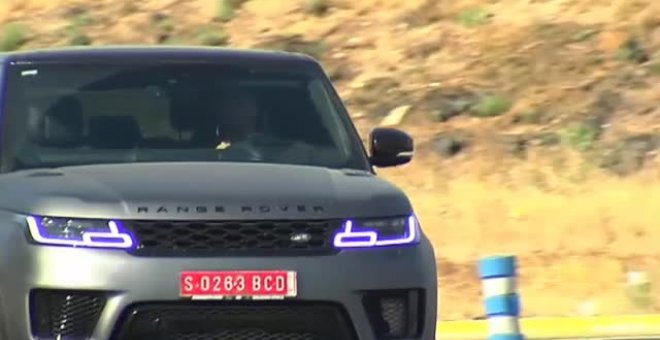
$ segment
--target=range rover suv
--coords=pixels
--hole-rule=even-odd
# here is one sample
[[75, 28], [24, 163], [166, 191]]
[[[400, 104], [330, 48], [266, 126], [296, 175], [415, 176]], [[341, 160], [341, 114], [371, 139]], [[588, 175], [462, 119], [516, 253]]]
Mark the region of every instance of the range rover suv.
[[0, 339], [197, 340], [215, 339], [318, 340], [431, 339], [435, 338], [437, 283], [434, 252], [405, 193], [376, 175], [374, 168], [407, 164], [413, 155], [413, 141], [405, 132], [388, 128], [374, 128], [365, 147], [324, 70], [316, 60], [294, 53], [194, 47], [133, 47], [127, 46], [48, 49], [7, 53], [0, 56], [2, 90], [0, 136]]

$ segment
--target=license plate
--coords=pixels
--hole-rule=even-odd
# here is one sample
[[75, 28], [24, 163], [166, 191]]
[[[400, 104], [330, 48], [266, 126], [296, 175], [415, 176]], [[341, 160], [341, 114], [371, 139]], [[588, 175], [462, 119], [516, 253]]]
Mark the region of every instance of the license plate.
[[180, 277], [180, 296], [195, 299], [281, 299], [295, 297], [297, 293], [297, 277], [296, 272], [290, 271], [195, 271], [193, 272], [181, 272]]

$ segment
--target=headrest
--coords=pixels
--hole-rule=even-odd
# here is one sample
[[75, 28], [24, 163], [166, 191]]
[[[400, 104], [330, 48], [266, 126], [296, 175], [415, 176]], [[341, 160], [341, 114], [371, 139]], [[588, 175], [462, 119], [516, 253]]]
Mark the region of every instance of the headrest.
[[221, 95], [218, 102], [213, 103], [217, 105], [217, 110], [216, 115], [220, 115], [219, 119], [228, 119], [232, 121], [236, 118], [242, 118], [237, 116], [243, 115], [258, 116], [259, 110], [255, 96], [251, 93], [240, 89], [231, 89]]
[[137, 145], [141, 138], [141, 134], [139, 126], [134, 117], [130, 116], [98, 116], [90, 118], [89, 125], [88, 141], [91, 146], [95, 148], [115, 149], [128, 148], [132, 148]]
[[82, 141], [83, 125], [83, 115], [81, 103], [75, 97], [67, 96], [59, 100], [52, 106], [40, 117], [31, 122], [29, 128], [29, 134], [39, 145], [49, 147], [70, 147], [78, 145]]

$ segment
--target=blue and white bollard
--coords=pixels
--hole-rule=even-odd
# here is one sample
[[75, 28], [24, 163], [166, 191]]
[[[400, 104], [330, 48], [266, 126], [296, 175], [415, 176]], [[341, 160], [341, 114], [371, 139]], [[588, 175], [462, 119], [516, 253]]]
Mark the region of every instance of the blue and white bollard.
[[520, 301], [516, 286], [516, 259], [512, 256], [493, 256], [481, 260], [479, 264], [480, 277], [482, 281], [482, 288], [489, 329], [489, 335], [488, 340], [524, 340], [524, 336], [521, 333], [519, 321], [520, 311]]

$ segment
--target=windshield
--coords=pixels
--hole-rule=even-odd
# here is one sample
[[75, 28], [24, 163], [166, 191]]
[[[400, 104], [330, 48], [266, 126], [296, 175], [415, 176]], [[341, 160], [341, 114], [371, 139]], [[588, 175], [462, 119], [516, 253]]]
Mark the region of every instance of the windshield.
[[8, 70], [8, 96], [4, 111], [2, 161], [3, 172], [26, 169], [109, 163], [152, 162], [264, 162], [368, 170], [364, 153], [354, 129], [340, 108], [322, 73], [299, 70], [272, 70], [208, 64], [115, 65], [111, 64], [46, 64], [12, 65]]

